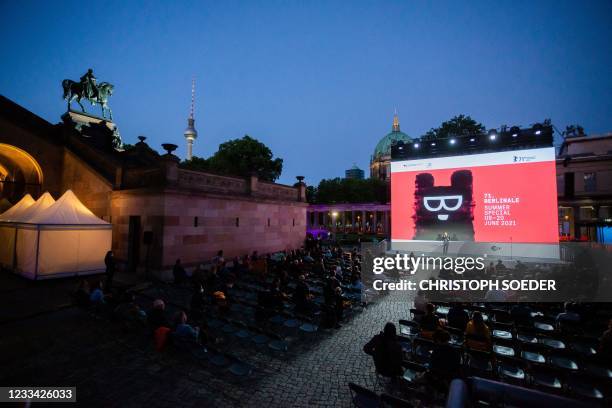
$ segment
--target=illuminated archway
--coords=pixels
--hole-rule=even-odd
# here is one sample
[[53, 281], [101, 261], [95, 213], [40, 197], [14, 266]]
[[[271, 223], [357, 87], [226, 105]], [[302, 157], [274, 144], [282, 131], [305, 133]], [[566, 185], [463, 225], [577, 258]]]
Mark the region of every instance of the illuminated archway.
[[29, 153], [15, 146], [3, 143], [0, 143], [0, 197], [5, 197], [12, 201], [19, 199], [23, 194], [28, 193], [35, 195], [39, 195], [43, 180], [43, 173], [40, 165]]

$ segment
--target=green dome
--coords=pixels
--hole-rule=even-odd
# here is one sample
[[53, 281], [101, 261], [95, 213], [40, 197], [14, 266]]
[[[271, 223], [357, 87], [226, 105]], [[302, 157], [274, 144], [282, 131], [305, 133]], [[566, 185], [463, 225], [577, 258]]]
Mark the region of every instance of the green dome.
[[402, 132], [398, 129], [389, 133], [380, 140], [376, 146], [374, 153], [374, 158], [378, 158], [384, 156], [391, 156], [391, 145], [394, 143], [400, 141], [409, 142], [413, 139], [406, 134]]

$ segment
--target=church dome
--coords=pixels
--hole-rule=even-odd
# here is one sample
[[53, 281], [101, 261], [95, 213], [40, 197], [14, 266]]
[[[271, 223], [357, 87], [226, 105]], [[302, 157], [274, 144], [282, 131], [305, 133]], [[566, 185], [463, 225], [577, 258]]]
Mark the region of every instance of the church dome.
[[378, 143], [375, 148], [373, 157], [376, 159], [387, 156], [387, 157], [391, 155], [391, 147], [393, 143], [400, 141], [407, 142], [411, 142], [412, 138], [406, 134], [400, 131], [398, 115], [395, 113], [393, 121], [392, 131], [383, 137]]

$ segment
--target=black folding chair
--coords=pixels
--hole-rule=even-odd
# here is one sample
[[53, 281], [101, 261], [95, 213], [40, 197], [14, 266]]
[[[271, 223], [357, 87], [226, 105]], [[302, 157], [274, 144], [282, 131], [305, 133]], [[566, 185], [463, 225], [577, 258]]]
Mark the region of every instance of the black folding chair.
[[412, 408], [413, 406], [409, 401], [384, 393], [383, 392], [380, 399], [381, 403], [380, 407], [391, 408]]
[[380, 398], [377, 393], [368, 389], [351, 382], [349, 382], [348, 385], [350, 390], [351, 396], [352, 401], [354, 406], [360, 408], [377, 408], [381, 406]]

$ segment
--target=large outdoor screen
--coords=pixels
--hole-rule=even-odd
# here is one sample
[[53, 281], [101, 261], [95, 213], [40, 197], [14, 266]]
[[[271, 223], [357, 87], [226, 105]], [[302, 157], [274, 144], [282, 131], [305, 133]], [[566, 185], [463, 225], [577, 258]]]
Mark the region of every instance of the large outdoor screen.
[[397, 248], [396, 244], [414, 241], [439, 241], [446, 235], [452, 241], [481, 243], [558, 244], [557, 209], [557, 198], [554, 147], [532, 149], [398, 161], [391, 163], [392, 244]]

